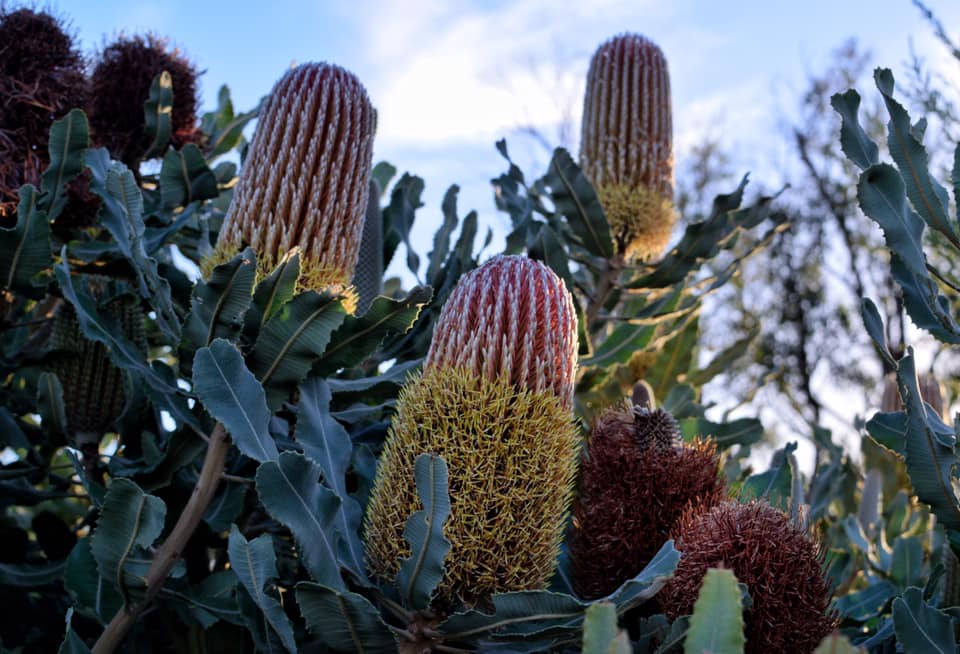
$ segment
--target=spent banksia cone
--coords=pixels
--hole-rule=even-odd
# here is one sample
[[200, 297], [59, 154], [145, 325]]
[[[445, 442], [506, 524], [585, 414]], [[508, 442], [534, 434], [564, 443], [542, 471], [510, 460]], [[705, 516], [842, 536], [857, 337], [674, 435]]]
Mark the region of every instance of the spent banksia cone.
[[260, 274], [268, 274], [291, 248], [299, 246], [301, 253], [301, 288], [343, 290], [350, 284], [356, 264], [369, 192], [375, 113], [364, 87], [353, 74], [337, 66], [324, 63], [308, 63], [288, 71], [274, 86], [262, 114], [213, 256], [206, 263], [206, 268], [228, 260], [248, 244], [256, 251]]
[[420, 508], [413, 475], [415, 458], [423, 452], [442, 455], [448, 465], [451, 512], [443, 531], [452, 544], [438, 596], [439, 602], [475, 604], [495, 593], [544, 587], [554, 572], [576, 471], [578, 437], [571, 409], [576, 362], [577, 322], [571, 298], [562, 281], [543, 264], [520, 256], [501, 256], [462, 277], [443, 308], [421, 377], [412, 379], [403, 389], [378, 469], [365, 523], [368, 566], [375, 575], [389, 579], [396, 575], [400, 557], [410, 556], [402, 531], [409, 516]]
[[657, 597], [670, 620], [691, 613], [707, 568], [722, 567], [733, 570], [738, 580], [745, 584], [752, 600], [750, 608], [744, 611], [746, 646], [745, 653], [793, 652], [808, 654], [836, 627], [836, 618], [828, 612], [830, 589], [822, 570], [819, 546], [805, 531], [781, 511], [765, 502], [755, 501], [745, 504], [726, 501], [705, 512], [688, 511], [680, 521], [674, 533], [676, 545], [683, 555], [673, 576]]
[[580, 159], [581, 167], [596, 189], [609, 222], [617, 251], [629, 258], [647, 259], [659, 255], [669, 241], [674, 223], [672, 127], [670, 84], [666, 59], [658, 46], [643, 36], [625, 33], [612, 38], [601, 45], [591, 59], [587, 80], [581, 131]]
[[41, 173], [49, 163], [48, 136], [52, 123], [73, 108], [86, 105], [88, 89], [83, 59], [70, 37], [56, 18], [46, 13], [24, 8], [8, 12], [0, 8], [0, 227], [8, 219], [15, 219], [17, 191], [22, 184], [29, 183], [39, 186]]
[[617, 407], [604, 411], [593, 426], [582, 462], [578, 496], [575, 505], [571, 552], [575, 589], [580, 596], [590, 599], [605, 596], [641, 571], [668, 539], [677, 522], [689, 507], [709, 508], [723, 500], [725, 490], [715, 446], [709, 442], [681, 443], [677, 423], [669, 413], [661, 409], [652, 410], [636, 406], [632, 409]]
[[167, 41], [153, 35], [120, 38], [107, 46], [99, 56], [91, 78], [92, 94], [89, 108], [92, 137], [96, 144], [106, 146], [112, 155], [136, 171], [151, 142], [145, 131], [144, 103], [148, 100], [151, 86], [155, 78], [165, 70], [171, 76], [173, 95], [171, 122], [171, 142], [177, 146], [200, 139], [197, 127], [197, 83], [198, 73], [194, 65], [180, 52], [169, 48]]

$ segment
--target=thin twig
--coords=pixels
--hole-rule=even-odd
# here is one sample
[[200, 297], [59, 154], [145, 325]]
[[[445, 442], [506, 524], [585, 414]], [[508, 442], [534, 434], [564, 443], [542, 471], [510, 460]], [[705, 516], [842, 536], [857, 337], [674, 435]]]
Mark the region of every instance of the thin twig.
[[160, 590], [202, 518], [219, 485], [229, 447], [226, 431], [221, 422], [217, 424], [209, 438], [209, 444], [201, 472], [188, 502], [167, 539], [159, 548], [145, 576], [146, 592], [142, 599], [133, 604], [124, 606], [112, 619], [93, 647], [92, 654], [110, 654], [118, 648], [140, 615], [150, 604]]

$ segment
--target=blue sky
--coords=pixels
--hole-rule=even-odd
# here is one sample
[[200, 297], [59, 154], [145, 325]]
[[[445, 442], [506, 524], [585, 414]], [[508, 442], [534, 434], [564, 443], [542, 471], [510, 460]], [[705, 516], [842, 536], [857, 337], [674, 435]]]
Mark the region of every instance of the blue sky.
[[[366, 85], [380, 116], [375, 156], [424, 177], [428, 188], [413, 243], [424, 251], [439, 220], [439, 199], [452, 182], [461, 185], [461, 210], [480, 209], [481, 219], [501, 235], [507, 220], [494, 211], [489, 180], [505, 168], [492, 143], [506, 135], [515, 159], [532, 175], [541, 173], [548, 151], [517, 130], [520, 125], [537, 125], [553, 140], [564, 118], [574, 125], [568, 144], [576, 146], [584, 78], [590, 55], [601, 41], [624, 30], [643, 33], [660, 44], [669, 60], [673, 88], [677, 160], [706, 134], [720, 139], [735, 155], [734, 168], [761, 178], [782, 152], [778, 107], [804, 87], [805, 74], [822, 69], [832, 50], [852, 35], [873, 52], [877, 63], [897, 69], [907, 58], [909, 40], [936, 65], [949, 59], [910, 0], [707, 1], [703, 0], [602, 0], [561, 3], [551, 0], [450, 2], [442, 0], [356, 0], [349, 2], [174, 0], [50, 0], [50, 7], [70, 20], [85, 52], [92, 53], [114, 34], [152, 31], [169, 37], [202, 68], [202, 100], [210, 107], [221, 83], [230, 85], [238, 109], [250, 108], [292, 63], [316, 60], [335, 62], [355, 72]], [[947, 26], [960, 24], [960, 3], [950, 0], [928, 1]]]

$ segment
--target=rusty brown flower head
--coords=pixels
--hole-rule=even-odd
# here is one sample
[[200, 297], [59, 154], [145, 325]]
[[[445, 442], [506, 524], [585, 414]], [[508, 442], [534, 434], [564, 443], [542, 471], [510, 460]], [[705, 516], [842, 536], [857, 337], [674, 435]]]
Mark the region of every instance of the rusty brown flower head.
[[723, 500], [725, 490], [715, 446], [710, 442], [681, 443], [677, 423], [670, 413], [661, 409], [615, 407], [604, 412], [593, 425], [581, 466], [581, 475], [575, 509], [571, 548], [575, 590], [583, 597], [591, 599], [605, 596], [640, 572], [669, 538], [679, 519], [691, 506], [704, 510]]
[[747, 654], [778, 652], [811, 653], [836, 625], [836, 618], [828, 612], [830, 589], [821, 566], [821, 553], [819, 544], [783, 512], [763, 501], [741, 504], [735, 501], [726, 501], [705, 512], [687, 512], [674, 530], [676, 545], [683, 555], [673, 577], [657, 597], [670, 620], [691, 613], [707, 568], [722, 567], [733, 570], [738, 580], [746, 585], [752, 604], [744, 612]]
[[83, 59], [61, 22], [50, 14], [25, 8], [9, 11], [0, 8], [0, 226], [15, 218], [18, 188], [27, 182], [39, 186], [41, 173], [49, 163], [48, 136], [53, 121], [60, 118], [73, 108], [86, 106], [88, 87]]
[[92, 137], [95, 144], [106, 147], [115, 158], [136, 171], [150, 144], [150, 139], [145, 132], [144, 104], [148, 99], [152, 82], [163, 71], [169, 72], [172, 81], [173, 101], [171, 120], [171, 140], [174, 146], [198, 140], [197, 119], [197, 83], [198, 73], [195, 66], [179, 50], [170, 48], [168, 41], [151, 34], [144, 36], [122, 37], [105, 47], [99, 55], [91, 78], [92, 94], [89, 109]]
[[543, 264], [519, 255], [495, 258], [462, 278], [442, 310], [422, 375], [405, 384], [378, 468], [365, 523], [367, 563], [374, 575], [391, 580], [397, 573], [400, 558], [410, 554], [402, 535], [407, 518], [420, 508], [414, 481], [414, 462], [420, 453], [438, 453], [448, 464], [451, 513], [443, 529], [452, 546], [445, 561], [446, 573], [439, 590], [439, 602], [475, 604], [498, 592], [544, 588], [554, 572], [576, 474], [578, 436], [570, 406], [576, 367], [577, 321], [572, 300], [561, 279]]
[[618, 252], [629, 258], [647, 259], [659, 256], [669, 241], [676, 218], [673, 203], [674, 163], [672, 145], [672, 118], [670, 84], [667, 62], [660, 48], [647, 38], [634, 34], [621, 34], [603, 43], [592, 57], [588, 73], [581, 130], [580, 165], [596, 189], [607, 217]]
[[256, 250], [260, 274], [268, 274], [292, 248], [301, 248], [301, 288], [340, 290], [349, 286], [355, 269], [369, 191], [375, 112], [363, 85], [352, 73], [329, 63], [307, 63], [290, 70], [276, 83], [265, 105], [213, 256], [205, 263], [205, 269], [228, 260], [248, 244]]

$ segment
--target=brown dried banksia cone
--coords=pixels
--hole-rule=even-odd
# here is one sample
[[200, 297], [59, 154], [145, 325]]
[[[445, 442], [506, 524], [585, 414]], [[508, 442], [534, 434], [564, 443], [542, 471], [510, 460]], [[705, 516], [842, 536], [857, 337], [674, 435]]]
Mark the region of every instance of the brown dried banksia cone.
[[444, 307], [421, 376], [410, 380], [402, 391], [380, 462], [365, 521], [366, 556], [369, 568], [378, 577], [392, 579], [397, 573], [400, 558], [411, 555], [402, 534], [409, 515], [421, 508], [414, 482], [414, 462], [420, 453], [436, 453], [448, 464], [451, 512], [443, 530], [452, 545], [445, 562], [446, 573], [438, 591], [438, 602], [447, 606], [460, 601], [472, 606], [497, 592], [544, 588], [554, 572], [576, 473], [578, 437], [571, 410], [576, 363], [577, 322], [572, 300], [561, 279], [543, 264], [520, 256], [501, 256], [462, 277]]
[[601, 45], [591, 59], [587, 80], [581, 131], [580, 162], [583, 171], [596, 189], [608, 220], [618, 252], [628, 258], [648, 259], [660, 255], [670, 239], [674, 223], [672, 125], [670, 83], [666, 59], [658, 46], [641, 35], [624, 34], [612, 38]]
[[83, 58], [60, 22], [49, 14], [25, 8], [7, 12], [0, 7], [0, 227], [8, 220], [15, 221], [17, 191], [22, 184], [29, 183], [39, 187], [40, 175], [49, 163], [48, 136], [53, 121], [62, 117], [72, 108], [85, 106], [87, 99], [88, 89]]
[[687, 511], [675, 531], [676, 545], [683, 555], [673, 576], [657, 597], [670, 620], [691, 613], [707, 568], [723, 567], [733, 570], [738, 580], [746, 585], [752, 602], [744, 614], [747, 654], [782, 652], [811, 653], [837, 624], [836, 617], [828, 612], [830, 589], [822, 569], [822, 555], [819, 544], [783, 512], [763, 501], [741, 504], [735, 501], [726, 501], [705, 512]]
[[642, 570], [667, 540], [685, 511], [693, 507], [704, 510], [717, 504], [724, 498], [725, 486], [719, 471], [719, 459], [712, 441], [682, 444], [676, 421], [668, 411], [635, 406], [608, 408], [593, 425], [582, 462], [578, 495], [574, 510], [574, 528], [570, 547], [575, 591], [582, 597], [590, 599], [606, 596]]
[[[112, 428], [123, 410], [126, 398], [122, 371], [114, 365], [105, 346], [101, 343], [89, 340], [83, 334], [73, 306], [64, 301], [56, 311], [51, 337], [52, 371], [56, 374], [62, 384], [65, 413], [69, 433], [77, 443], [98, 442], [102, 434]], [[102, 307], [103, 314], [118, 322], [122, 334], [141, 351], [145, 353], [147, 348], [144, 326], [144, 312], [138, 301], [130, 296], [119, 296]]]
[[148, 99], [154, 79], [164, 71], [171, 75], [173, 98], [171, 118], [171, 141], [175, 147], [200, 140], [200, 134], [197, 125], [197, 85], [198, 73], [194, 65], [179, 50], [170, 48], [166, 40], [151, 34], [144, 36], [122, 37], [109, 45], [100, 54], [91, 78], [92, 93], [89, 111], [93, 142], [107, 148], [113, 156], [135, 171], [150, 145], [150, 139], [145, 132], [144, 104]]
[[256, 250], [259, 273], [268, 274], [292, 247], [301, 247], [301, 289], [341, 291], [349, 286], [355, 269], [369, 192], [375, 113], [363, 85], [352, 73], [329, 63], [307, 63], [290, 70], [276, 83], [264, 108], [213, 256], [205, 264], [205, 270], [230, 259], [247, 244]]

